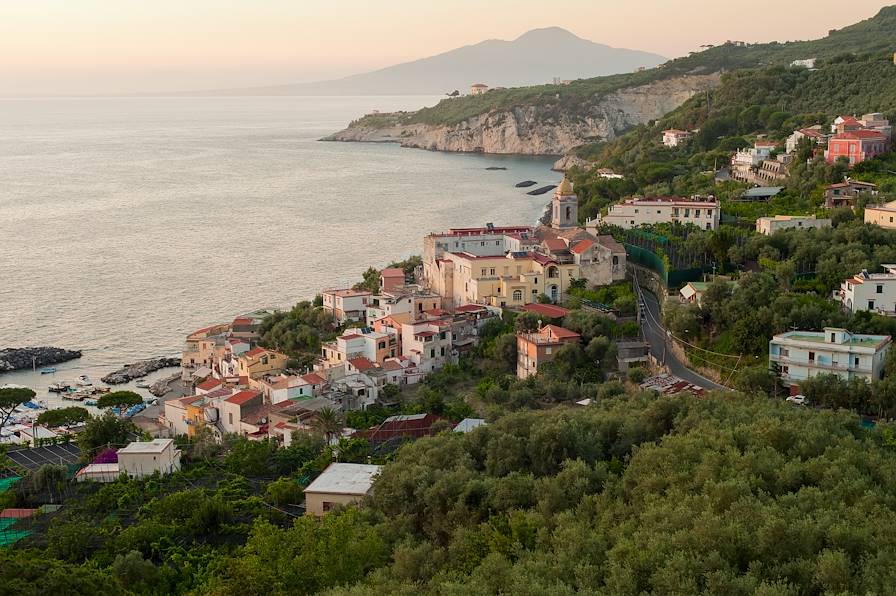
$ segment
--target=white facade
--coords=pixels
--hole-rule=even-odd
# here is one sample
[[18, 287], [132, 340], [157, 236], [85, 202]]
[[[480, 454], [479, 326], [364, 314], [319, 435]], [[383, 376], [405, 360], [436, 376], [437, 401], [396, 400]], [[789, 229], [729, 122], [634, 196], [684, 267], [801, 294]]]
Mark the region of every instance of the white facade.
[[348, 321], [363, 321], [364, 319], [368, 301], [372, 294], [371, 292], [362, 290], [344, 289], [338, 289], [334, 290], [327, 290], [322, 293], [323, 307], [326, 312], [330, 313], [339, 324], [343, 324]]
[[453, 355], [452, 334], [450, 325], [426, 322], [403, 324], [401, 336], [402, 342], [402, 354], [412, 360], [417, 366], [419, 372], [427, 373], [441, 368], [446, 364], [452, 361]]
[[770, 342], [769, 356], [770, 364], [778, 364], [783, 383], [790, 387], [796, 387], [801, 381], [823, 374], [835, 374], [844, 379], [861, 378], [871, 381], [882, 378], [885, 356], [891, 345], [891, 336], [852, 334], [845, 330], [836, 328], [825, 328], [823, 332], [807, 331], [792, 331], [774, 336]]
[[761, 234], [767, 235], [771, 235], [780, 230], [793, 229], [826, 228], [832, 225], [831, 219], [816, 219], [815, 216], [800, 216], [779, 215], [772, 217], [761, 217], [756, 220], [756, 231]]
[[162, 475], [169, 474], [179, 470], [181, 466], [180, 460], [181, 452], [175, 445], [173, 439], [157, 439], [147, 442], [133, 442], [118, 451], [118, 464], [120, 471], [133, 478], [144, 478], [157, 472]]
[[718, 228], [720, 217], [720, 207], [718, 202], [703, 200], [689, 200], [684, 198], [670, 197], [657, 197], [655, 198], [638, 198], [628, 199], [622, 203], [611, 205], [606, 216], [599, 217], [595, 220], [599, 223], [614, 225], [627, 229], [649, 224], [677, 222], [683, 224], [692, 224], [702, 229], [713, 230]]
[[663, 144], [667, 147], [678, 147], [691, 139], [692, 133], [686, 131], [674, 129], [671, 129], [663, 131]]
[[731, 161], [732, 166], [757, 167], [764, 161], [770, 157], [771, 150], [775, 147], [772, 145], [766, 145], [757, 143], [754, 147], [744, 149], [737, 151]]
[[842, 283], [840, 289], [834, 293], [834, 298], [842, 304], [845, 309], [853, 313], [861, 311], [869, 311], [890, 316], [896, 316], [896, 264], [881, 265], [887, 272], [869, 274], [866, 270]]

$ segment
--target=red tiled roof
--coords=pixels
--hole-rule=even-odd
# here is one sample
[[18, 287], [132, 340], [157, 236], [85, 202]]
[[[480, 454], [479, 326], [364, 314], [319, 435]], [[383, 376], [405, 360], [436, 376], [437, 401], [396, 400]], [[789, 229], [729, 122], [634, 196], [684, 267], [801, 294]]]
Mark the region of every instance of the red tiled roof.
[[197, 385], [197, 389], [200, 389], [204, 391], [210, 391], [224, 383], [219, 379], [211, 378]]
[[383, 368], [388, 371], [402, 370], [403, 368], [400, 363], [390, 359], [383, 362]]
[[552, 251], [563, 250], [567, 249], [567, 244], [563, 239], [559, 238], [548, 238], [543, 241], [543, 243], [548, 249]]
[[245, 317], [241, 317], [233, 320], [233, 324], [234, 326], [239, 325], [250, 325], [254, 324], [254, 320], [250, 318]]
[[426, 313], [435, 316], [443, 316], [449, 314], [448, 312], [442, 309], [438, 308], [433, 308], [435, 309], [431, 309], [424, 311]]
[[415, 335], [421, 337], [430, 337], [435, 335], [435, 332], [429, 331], [421, 331], [423, 332], [418, 332], [413, 335]]
[[886, 140], [886, 136], [881, 132], [874, 130], [858, 130], [841, 133], [833, 136], [831, 140], [863, 140], [865, 139]]
[[571, 252], [576, 254], [580, 254], [584, 252], [594, 245], [594, 242], [586, 239], [578, 242], [571, 248]]
[[570, 311], [567, 309], [556, 305], [548, 304], [540, 304], [535, 303], [531, 304], [528, 304], [522, 307], [525, 311], [534, 313], [553, 319], [565, 317]]
[[485, 310], [487, 310], [485, 306], [481, 305], [473, 304], [466, 304], [468, 305], [463, 305], [456, 308], [455, 312], [461, 313], [478, 312]]
[[0, 518], [12, 518], [21, 519], [31, 517], [36, 513], [37, 509], [15, 508], [8, 508], [0, 512]]
[[545, 255], [538, 253], [531, 253], [531, 259], [542, 265], [552, 264], [556, 264], [555, 260]]
[[252, 349], [244, 354], [249, 357], [253, 357], [261, 355], [269, 351], [265, 348], [259, 347], [255, 347], [257, 348]]
[[309, 373], [301, 376], [301, 378], [310, 384], [313, 385], [325, 384], [326, 380], [320, 376], [314, 373]]
[[580, 337], [580, 335], [574, 332], [562, 327], [554, 325], [547, 325], [541, 329], [541, 332], [549, 331], [551, 335], [559, 339], [572, 338]]
[[365, 357], [360, 357], [348, 360], [348, 361], [353, 367], [361, 372], [368, 370], [375, 367], [374, 363]]
[[858, 119], [852, 116], [842, 116], [838, 117], [843, 121], [840, 123], [859, 123]]
[[405, 276], [404, 270], [400, 268], [386, 268], [381, 271], [381, 276], [386, 277], [401, 277], [403, 280]]
[[241, 391], [226, 399], [227, 402], [235, 404], [240, 405], [244, 404], [260, 395], [260, 393], [253, 391]]

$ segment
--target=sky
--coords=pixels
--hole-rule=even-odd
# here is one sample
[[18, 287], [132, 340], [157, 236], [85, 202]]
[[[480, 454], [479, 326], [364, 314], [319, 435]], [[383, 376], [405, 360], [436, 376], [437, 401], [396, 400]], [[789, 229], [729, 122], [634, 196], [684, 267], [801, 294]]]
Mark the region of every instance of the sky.
[[872, 16], [887, 2], [864, 0], [755, 0], [745, 3], [695, 0], [477, 0], [101, 0], [0, 0], [0, 96], [113, 94], [263, 86], [337, 78], [435, 54], [487, 39], [512, 39], [535, 27], [561, 26], [584, 38], [613, 46], [652, 51], [668, 57], [680, 56], [703, 45], [732, 39], [750, 42], [820, 38], [829, 31]]

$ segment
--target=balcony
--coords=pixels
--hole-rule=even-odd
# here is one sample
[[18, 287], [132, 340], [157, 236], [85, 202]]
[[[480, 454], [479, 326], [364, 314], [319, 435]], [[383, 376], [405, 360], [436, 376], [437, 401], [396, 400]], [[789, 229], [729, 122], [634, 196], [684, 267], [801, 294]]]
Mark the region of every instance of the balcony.
[[862, 374], [871, 374], [872, 370], [868, 368], [853, 366], [837, 363], [823, 363], [817, 360], [809, 361], [801, 361], [785, 356], [770, 354], [770, 360], [784, 365], [799, 366], [818, 369], [828, 370], [838, 372], [848, 372]]

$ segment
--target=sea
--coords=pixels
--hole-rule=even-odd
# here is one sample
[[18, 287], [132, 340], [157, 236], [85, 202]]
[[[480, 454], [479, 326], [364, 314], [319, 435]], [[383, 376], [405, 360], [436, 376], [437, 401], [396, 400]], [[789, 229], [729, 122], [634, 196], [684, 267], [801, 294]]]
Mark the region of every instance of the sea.
[[[368, 97], [163, 97], [0, 99], [0, 348], [48, 345], [84, 351], [81, 359], [58, 365], [55, 375], [31, 371], [0, 374], [0, 382], [30, 386], [44, 399], [48, 384], [86, 374], [94, 380], [122, 365], [144, 358], [178, 355], [187, 332], [263, 307], [287, 308], [328, 288], [351, 286], [369, 266], [379, 267], [420, 252], [422, 235], [447, 228], [495, 224], [533, 224], [550, 196], [530, 196], [514, 184], [530, 179], [542, 184], [558, 183], [550, 158], [441, 153], [402, 148], [395, 144], [333, 143], [318, 140], [371, 110], [411, 110], [436, 103], [440, 98], [424, 96]], [[171, 373], [169, 369], [151, 375], [150, 380]]]

